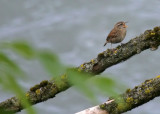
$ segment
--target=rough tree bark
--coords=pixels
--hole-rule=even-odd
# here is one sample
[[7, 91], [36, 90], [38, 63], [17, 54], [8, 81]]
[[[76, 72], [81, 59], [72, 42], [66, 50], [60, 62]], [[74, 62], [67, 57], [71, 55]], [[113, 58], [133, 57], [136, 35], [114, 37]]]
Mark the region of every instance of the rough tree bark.
[[158, 96], [160, 96], [160, 75], [152, 79], [148, 80], [147, 80], [140, 85], [135, 87], [136, 88], [131, 89], [127, 89], [125, 93], [122, 94], [117, 96], [114, 98], [108, 98], [110, 99], [106, 102], [102, 104], [85, 110], [77, 113], [75, 114], [120, 114], [124, 112], [126, 112], [145, 103], [153, 99]]
[[[79, 67], [75, 68], [79, 71], [82, 71], [90, 73], [92, 73], [94, 77], [94, 75], [99, 74], [109, 67], [116, 64], [124, 61], [135, 55], [140, 53], [140, 52], [150, 48], [152, 50], [153, 50], [157, 49], [160, 44], [160, 27], [156, 27], [152, 30], [146, 30], [144, 33], [137, 37], [131, 40], [127, 43], [122, 45], [115, 48], [114, 51], [109, 49], [103, 52], [98, 54], [97, 58], [93, 59], [89, 62], [82, 64]], [[72, 86], [69, 82], [67, 76], [68, 75], [62, 75], [52, 80], [48, 81], [47, 80], [43, 81], [39, 84], [38, 84], [31, 88], [30, 89], [26, 94], [26, 96], [31, 103], [33, 105], [37, 103], [42, 102], [51, 98], [55, 97], [55, 95], [67, 89]], [[0, 108], [2, 108], [6, 110], [17, 112], [23, 109], [24, 109], [21, 104], [20, 100], [17, 99], [19, 98], [13, 97], [9, 99], [8, 99], [3, 102], [0, 103]], [[134, 107], [130, 107], [130, 109], [135, 107], [133, 106]]]

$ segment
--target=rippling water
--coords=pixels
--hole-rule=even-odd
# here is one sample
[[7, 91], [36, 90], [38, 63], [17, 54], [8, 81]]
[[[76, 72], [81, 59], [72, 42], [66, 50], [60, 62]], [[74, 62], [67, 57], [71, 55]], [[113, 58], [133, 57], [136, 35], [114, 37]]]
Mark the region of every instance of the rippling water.
[[[156, 0], [152, 1], [148, 0], [135, 1], [131, 0], [126, 1], [124, 0], [103, 0], [99, 1], [93, 0], [56, 0], [33, 0], [35, 1], [27, 0], [1, 0], [0, 3], [0, 40], [24, 39], [29, 41], [40, 48], [49, 48], [59, 55], [64, 64], [77, 66], [84, 62], [88, 61], [93, 58], [99, 53], [110, 47], [110, 45], [103, 47], [104, 42], [107, 35], [113, 27], [115, 23], [122, 20], [129, 21], [128, 26], [129, 26], [126, 38], [122, 43], [126, 42], [142, 33], [147, 29], [151, 29], [160, 24], [160, 0]], [[159, 50], [152, 52], [147, 50], [125, 62], [112, 67], [106, 70], [103, 74], [117, 78], [123, 82], [129, 87], [132, 88], [145, 80], [159, 75], [159, 71], [160, 65], [158, 61], [160, 57]], [[92, 104], [82, 95], [74, 89], [72, 88], [59, 94], [53, 99], [51, 99], [43, 103], [38, 104], [34, 106], [40, 114], [70, 114], [92, 106]], [[41, 67], [35, 62], [27, 62], [13, 56], [13, 57], [29, 75], [28, 81], [24, 80], [21, 83], [27, 91], [28, 88], [44, 79], [49, 79], [43, 71]], [[156, 97], [156, 99], [125, 114], [156, 114], [160, 113], [159, 108], [160, 99]], [[1, 101], [14, 95], [1, 92]], [[107, 99], [101, 98], [102, 102]], [[23, 111], [19, 113], [25, 113]]]

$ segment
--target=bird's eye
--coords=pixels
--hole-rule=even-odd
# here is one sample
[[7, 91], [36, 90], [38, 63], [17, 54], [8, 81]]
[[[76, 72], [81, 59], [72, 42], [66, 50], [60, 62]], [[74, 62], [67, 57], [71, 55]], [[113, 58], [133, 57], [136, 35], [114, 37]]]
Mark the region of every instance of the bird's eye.
[[123, 25], [123, 23], [119, 23], [118, 26]]

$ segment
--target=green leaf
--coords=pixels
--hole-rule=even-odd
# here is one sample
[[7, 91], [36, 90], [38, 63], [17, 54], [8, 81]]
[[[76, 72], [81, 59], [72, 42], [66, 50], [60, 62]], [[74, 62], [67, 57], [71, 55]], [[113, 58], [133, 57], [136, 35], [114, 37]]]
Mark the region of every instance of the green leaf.
[[112, 78], [100, 77], [95, 77], [90, 80], [88, 80], [88, 84], [89, 83], [95, 86], [96, 89], [97, 87], [97, 89], [100, 93], [104, 93], [106, 95], [110, 96], [114, 96], [118, 95], [117, 90], [117, 89], [120, 85], [114, 80], [110, 79]]
[[72, 84], [80, 91], [90, 99], [93, 103], [97, 103], [97, 100], [94, 93], [90, 88], [86, 82], [86, 80], [91, 76], [89, 74], [80, 72], [73, 70], [69, 70], [68, 72], [67, 70], [67, 75], [69, 78], [70, 83]]
[[110, 78], [101, 77], [97, 77], [89, 78], [92, 76], [89, 74], [81, 72], [77, 72], [77, 71], [72, 69], [72, 70], [67, 71], [67, 75], [69, 78], [70, 83], [74, 85], [75, 85], [75, 87], [85, 95], [92, 101], [94, 102], [92, 103], [96, 103], [97, 101], [96, 97], [94, 97], [98, 94], [97, 93], [101, 95], [103, 94], [109, 96], [116, 96], [118, 95], [117, 88], [120, 89], [122, 89], [122, 84], [120, 84], [114, 80]]
[[63, 74], [64, 70], [65, 72], [65, 67], [61, 64], [57, 56], [51, 52], [47, 51], [40, 51], [38, 56], [41, 63], [46, 70], [49, 74], [51, 76], [57, 76], [61, 74]]
[[36, 52], [33, 50], [32, 46], [28, 45], [30, 44], [25, 41], [15, 41], [13, 42], [8, 43], [4, 42], [0, 43], [0, 47], [5, 48], [11, 49], [12, 50], [19, 54], [21, 56], [27, 59], [30, 59], [34, 57]]
[[16, 76], [23, 76], [24, 74], [24, 72], [18, 67], [19, 66], [15, 64], [17, 63], [15, 63], [10, 59], [3, 53], [0, 52], [0, 70], [1, 74], [7, 72], [9, 72], [15, 75]]

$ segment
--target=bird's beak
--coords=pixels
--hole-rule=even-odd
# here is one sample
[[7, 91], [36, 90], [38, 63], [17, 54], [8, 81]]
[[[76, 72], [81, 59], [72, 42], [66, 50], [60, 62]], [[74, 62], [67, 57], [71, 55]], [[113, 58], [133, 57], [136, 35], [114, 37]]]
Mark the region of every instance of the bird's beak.
[[[122, 27], [126, 28], [129, 26], [125, 25]], [[127, 21], [123, 23], [125, 23], [125, 24], [129, 22]]]
[[126, 28], [129, 26], [125, 25], [122, 27]]

